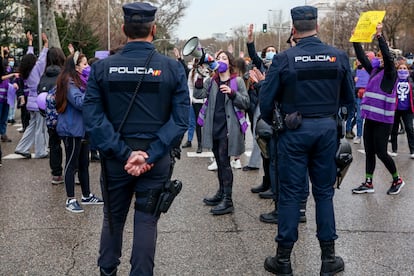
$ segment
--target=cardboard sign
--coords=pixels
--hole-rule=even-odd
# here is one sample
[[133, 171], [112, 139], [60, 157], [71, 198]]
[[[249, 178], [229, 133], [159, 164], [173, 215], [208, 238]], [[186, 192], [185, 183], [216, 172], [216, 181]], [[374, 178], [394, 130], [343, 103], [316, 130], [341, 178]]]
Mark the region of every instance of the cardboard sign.
[[384, 11], [369, 11], [361, 13], [361, 14], [354, 32], [349, 41], [352, 42], [370, 43], [373, 39], [373, 36], [376, 32], [376, 27], [378, 23], [382, 22], [386, 12]]
[[103, 59], [109, 56], [109, 51], [96, 51], [95, 53], [95, 57], [101, 59]]

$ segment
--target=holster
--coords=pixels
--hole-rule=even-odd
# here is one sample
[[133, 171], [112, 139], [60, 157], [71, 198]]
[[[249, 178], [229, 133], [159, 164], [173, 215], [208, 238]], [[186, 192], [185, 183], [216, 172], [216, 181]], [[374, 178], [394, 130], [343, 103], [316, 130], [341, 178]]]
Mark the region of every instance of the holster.
[[281, 132], [284, 128], [284, 123], [282, 115], [279, 108], [277, 104], [275, 104], [275, 106], [273, 110], [273, 119], [272, 126], [275, 132], [276, 133]]
[[135, 209], [139, 211], [147, 213], [152, 214], [157, 217], [159, 217], [161, 213], [166, 213], [169, 209], [176, 196], [178, 195], [182, 188], [182, 183], [178, 180], [171, 181], [167, 181], [162, 190], [149, 190], [146, 192], [136, 192], [136, 198], [146, 198], [145, 203], [141, 204], [135, 203]]
[[154, 215], [158, 217], [162, 213], [167, 213], [171, 205], [175, 198], [180, 192], [182, 188], [182, 182], [178, 180], [173, 180], [171, 181], [167, 181], [165, 185], [163, 190], [158, 199], [157, 205], [154, 212]]

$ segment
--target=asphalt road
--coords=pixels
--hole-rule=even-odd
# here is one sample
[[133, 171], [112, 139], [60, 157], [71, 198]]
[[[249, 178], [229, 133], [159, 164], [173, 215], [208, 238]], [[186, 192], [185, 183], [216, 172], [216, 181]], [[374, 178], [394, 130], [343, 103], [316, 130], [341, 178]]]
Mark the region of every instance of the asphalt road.
[[[276, 245], [274, 239], [277, 229], [276, 225], [260, 223], [259, 214], [271, 211], [273, 202], [258, 197], [250, 192], [250, 188], [260, 183], [263, 170], [246, 172], [234, 169], [234, 214], [215, 217], [209, 214], [209, 207], [202, 204], [202, 198], [215, 192], [218, 185], [216, 174], [207, 170], [210, 161], [209, 154], [195, 155], [196, 145], [192, 148], [183, 150], [183, 157], [177, 162], [174, 177], [182, 180], [185, 186], [168, 213], [162, 216], [158, 225], [158, 242], [155, 263], [155, 275], [271, 275], [262, 268], [266, 256], [275, 254]], [[48, 159], [36, 159], [24, 160], [12, 154], [21, 135], [17, 131], [18, 125], [8, 126], [8, 133], [13, 143], [2, 143], [3, 155], [3, 166], [0, 171], [0, 275], [8, 276], [87, 275], [98, 275], [97, 261], [102, 215], [102, 206], [86, 206], [84, 213], [74, 214], [65, 210], [65, 185], [51, 185]], [[335, 250], [345, 260], [345, 271], [342, 275], [383, 276], [405, 276], [414, 275], [414, 190], [412, 186], [414, 178], [414, 160], [410, 158], [405, 135], [399, 135], [400, 151], [395, 159], [399, 170], [406, 183], [401, 193], [395, 196], [385, 195], [392, 180], [381, 162], [377, 162], [377, 168], [374, 175], [375, 194], [352, 195], [351, 189], [363, 182], [365, 163], [362, 145], [353, 145], [354, 160], [341, 188], [335, 192], [335, 206], [338, 237]], [[311, 197], [308, 201], [307, 222], [299, 226], [299, 239], [294, 248], [292, 259], [294, 275], [319, 275], [320, 253], [316, 233], [314, 202]], [[128, 275], [132, 233], [132, 216], [128, 217], [119, 275]], [[99, 184], [99, 163], [90, 163], [91, 191], [100, 195]], [[247, 137], [247, 148], [251, 150], [251, 137]], [[248, 157], [243, 154], [242, 163], [247, 165]], [[80, 187], [76, 186], [76, 195], [80, 198]]]

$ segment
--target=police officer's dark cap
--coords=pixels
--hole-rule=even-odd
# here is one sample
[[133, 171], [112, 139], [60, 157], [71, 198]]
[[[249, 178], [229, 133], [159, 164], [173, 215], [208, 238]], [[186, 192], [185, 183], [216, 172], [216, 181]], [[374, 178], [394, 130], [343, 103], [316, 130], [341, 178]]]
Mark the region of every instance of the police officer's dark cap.
[[291, 13], [292, 21], [303, 20], [310, 20], [317, 19], [317, 8], [310, 6], [299, 6], [292, 9], [291, 8]]
[[128, 3], [124, 5], [123, 4], [124, 20], [125, 22], [134, 23], [144, 23], [151, 22], [155, 20], [155, 14], [157, 10], [157, 8], [148, 3], [138, 2], [134, 2], [136, 3]]

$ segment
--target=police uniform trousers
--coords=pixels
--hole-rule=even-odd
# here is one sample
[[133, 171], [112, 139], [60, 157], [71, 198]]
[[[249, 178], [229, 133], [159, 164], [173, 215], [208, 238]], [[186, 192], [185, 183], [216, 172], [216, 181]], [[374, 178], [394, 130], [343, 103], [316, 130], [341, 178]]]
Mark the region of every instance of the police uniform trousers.
[[[105, 197], [104, 212], [104, 216], [98, 262], [98, 266], [105, 269], [113, 268], [117, 267], [120, 263], [124, 227], [128, 212], [131, 207], [131, 201], [135, 193], [144, 194], [149, 190], [160, 190], [168, 179], [171, 160], [168, 154], [154, 164], [154, 168], [138, 177], [130, 176], [124, 169], [124, 164], [114, 159], [106, 159], [105, 162], [106, 171], [105, 176], [109, 189], [109, 195]], [[153, 275], [154, 259], [157, 235], [157, 223], [159, 218], [150, 213], [139, 211], [134, 209], [133, 240], [132, 251], [130, 260], [131, 266], [130, 276]], [[147, 197], [135, 197], [135, 203], [145, 205]], [[112, 225], [112, 232], [111, 234], [110, 220]], [[101, 176], [101, 185], [103, 185], [103, 180]]]
[[334, 185], [336, 178], [336, 173], [335, 154], [338, 147], [337, 138], [337, 127], [336, 122], [332, 116], [328, 118], [304, 118], [300, 127], [295, 130], [285, 130], [279, 135], [278, 150], [279, 197], [278, 208], [278, 233], [275, 240], [283, 247], [292, 247], [298, 238], [298, 227], [300, 212], [300, 203], [306, 196], [308, 183], [306, 180], [308, 171], [310, 180], [312, 184], [312, 192], [315, 200], [316, 210], [317, 238], [322, 241], [329, 241], [337, 239], [333, 205]]
[[[269, 141], [268, 146], [270, 158], [268, 159], [263, 158], [264, 161], [263, 164], [265, 172], [265, 176], [268, 173], [271, 184], [271, 190], [273, 194], [273, 200], [278, 202], [279, 196], [279, 190], [278, 167], [277, 148], [278, 138], [273, 136]], [[307, 173], [303, 181], [305, 184], [305, 193], [303, 194], [302, 203], [306, 205], [307, 199], [309, 195], [309, 178]], [[268, 171], [266, 174], [266, 170]]]

